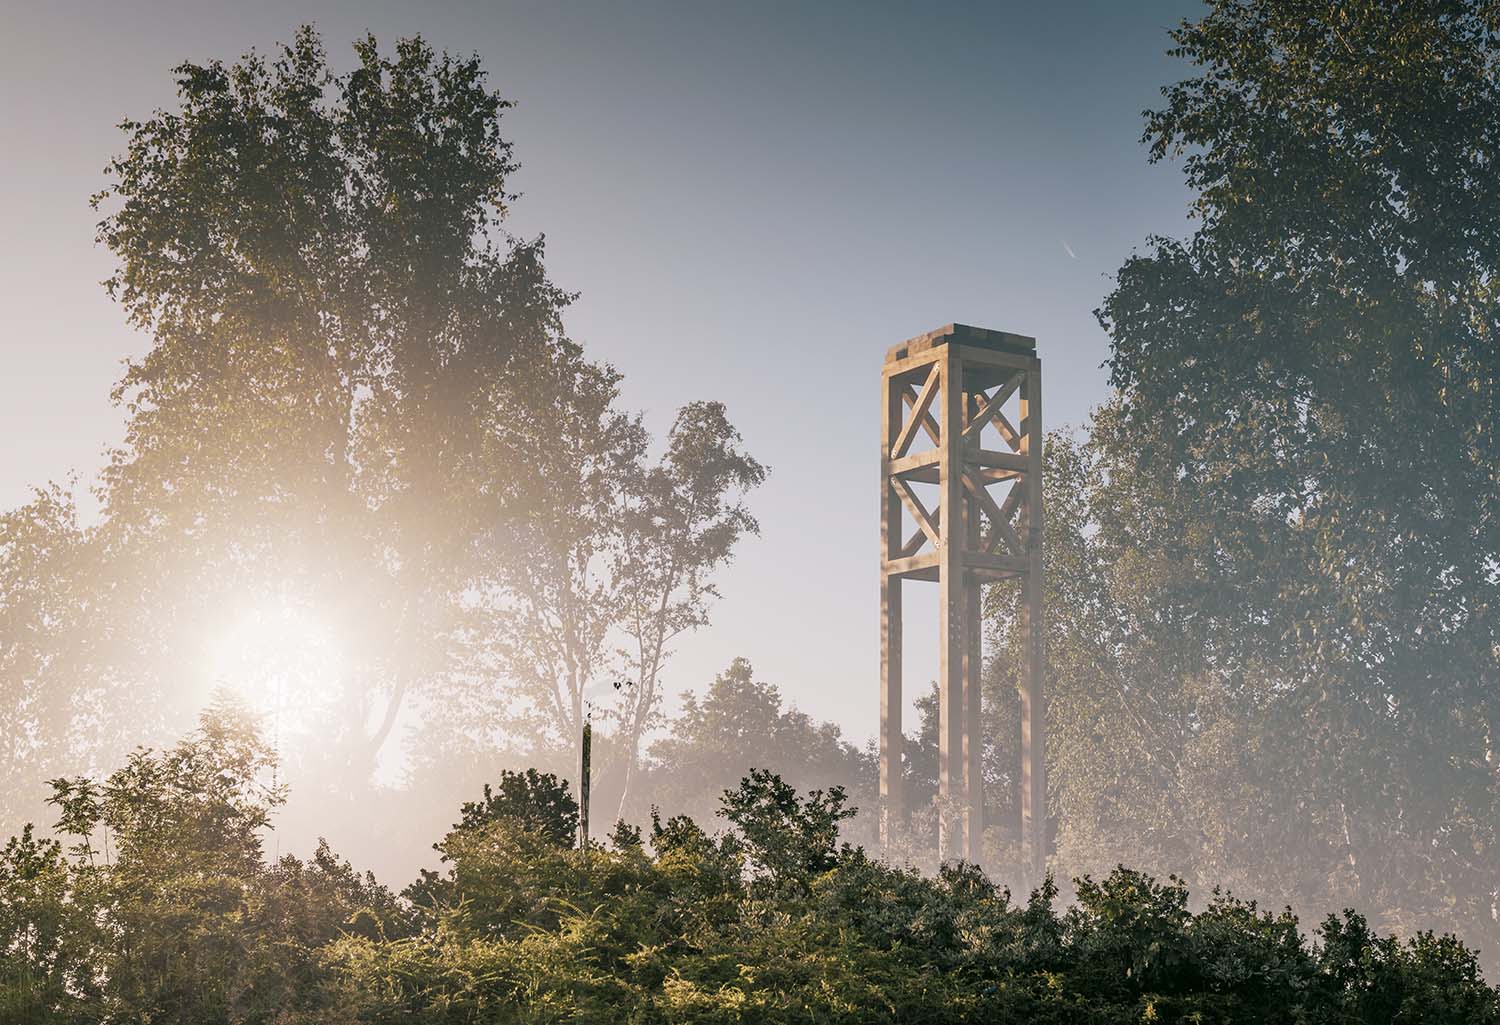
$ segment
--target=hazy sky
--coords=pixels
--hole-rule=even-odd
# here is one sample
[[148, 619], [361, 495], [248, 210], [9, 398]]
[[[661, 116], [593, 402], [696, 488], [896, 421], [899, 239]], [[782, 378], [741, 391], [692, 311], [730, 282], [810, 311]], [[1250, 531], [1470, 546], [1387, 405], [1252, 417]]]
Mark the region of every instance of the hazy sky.
[[[725, 596], [709, 629], [682, 645], [668, 675], [672, 687], [700, 687], [739, 654], [811, 715], [838, 720], [856, 741], [872, 736], [877, 720], [878, 371], [887, 346], [952, 320], [1037, 336], [1050, 426], [1081, 423], [1105, 394], [1106, 340], [1091, 316], [1119, 263], [1151, 233], [1183, 234], [1186, 202], [1178, 167], [1146, 165], [1139, 113], [1187, 70], [1165, 56], [1168, 29], [1201, 5], [1183, 2], [944, 5], [716, 3], [96, 3], [0, 1], [0, 346], [0, 506], [24, 502], [30, 486], [76, 471], [86, 482], [122, 426], [107, 397], [124, 357], [145, 347], [98, 286], [112, 262], [94, 243], [89, 198], [122, 138], [115, 124], [173, 102], [172, 64], [269, 48], [309, 20], [321, 29], [337, 68], [350, 66], [349, 41], [369, 30], [384, 42], [420, 31], [438, 48], [481, 54], [497, 87], [518, 105], [505, 119], [521, 165], [513, 231], [546, 234], [553, 280], [583, 294], [567, 320], [571, 334], [626, 374], [626, 399], [661, 430], [677, 405], [695, 398], [721, 398], [772, 477], [753, 502], [764, 529], [720, 580]], [[907, 678], [913, 690], [936, 673], [933, 586], [907, 597]]]

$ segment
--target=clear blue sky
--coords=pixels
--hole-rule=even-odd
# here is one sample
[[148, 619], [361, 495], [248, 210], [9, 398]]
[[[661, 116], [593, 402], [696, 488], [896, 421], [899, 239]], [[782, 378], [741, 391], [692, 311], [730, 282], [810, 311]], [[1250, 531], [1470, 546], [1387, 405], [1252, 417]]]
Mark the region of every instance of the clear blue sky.
[[[0, 296], [4, 375], [0, 379], [0, 505], [23, 502], [29, 486], [76, 470], [86, 481], [121, 428], [107, 397], [123, 357], [143, 349], [98, 285], [111, 263], [94, 245], [89, 197], [121, 140], [115, 123], [173, 102], [170, 67], [184, 58], [230, 57], [289, 38], [299, 22], [315, 22], [340, 68], [349, 65], [348, 41], [369, 30], [383, 41], [420, 31], [437, 47], [482, 55], [498, 88], [519, 105], [506, 117], [521, 165], [513, 231], [547, 234], [552, 278], [582, 294], [568, 321], [571, 334], [626, 373], [626, 399], [661, 429], [681, 402], [720, 398], [773, 475], [753, 503], [764, 528], [725, 575], [714, 626], [683, 645], [668, 675], [672, 687], [699, 687], [740, 654], [808, 713], [840, 722], [857, 741], [872, 736], [877, 718], [877, 501], [878, 371], [887, 346], [950, 320], [1036, 335], [1044, 364], [1049, 425], [1080, 424], [1106, 393], [1107, 342], [1091, 316], [1115, 269], [1150, 233], [1184, 234], [1187, 199], [1178, 167], [1146, 165], [1139, 113], [1186, 70], [1165, 56], [1168, 28], [1202, 8], [1194, 2], [923, 4], [348, 2], [0, 3]], [[935, 674], [934, 619], [908, 613], [907, 679], [917, 684]]]

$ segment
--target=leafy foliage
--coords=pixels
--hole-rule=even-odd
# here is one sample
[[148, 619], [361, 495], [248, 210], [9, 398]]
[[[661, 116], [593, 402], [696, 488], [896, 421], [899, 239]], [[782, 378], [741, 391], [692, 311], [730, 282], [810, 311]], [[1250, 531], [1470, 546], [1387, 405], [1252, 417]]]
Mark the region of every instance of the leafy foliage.
[[454, 829], [473, 831], [497, 820], [511, 820], [521, 828], [539, 833], [558, 846], [566, 846], [574, 840], [578, 825], [578, 805], [565, 784], [552, 774], [529, 769], [519, 773], [503, 770], [495, 790], [485, 783], [482, 801], [465, 803], [461, 810], [461, 821]]
[[[1497, 946], [1500, 703], [1500, 516], [1495, 419], [1500, 400], [1495, 290], [1500, 216], [1492, 168], [1500, 154], [1496, 11], [1492, 4], [1291, 3], [1220, 3], [1174, 32], [1175, 52], [1192, 70], [1145, 119], [1153, 158], [1181, 157], [1199, 226], [1188, 240], [1156, 239], [1124, 264], [1098, 315], [1113, 341], [1109, 366], [1118, 397], [1098, 413], [1089, 443], [1049, 442], [1048, 523], [1053, 784], [1060, 862], [1085, 871], [1126, 859], [1305, 907], [1357, 905], [1403, 934], [1452, 929], [1491, 950]], [[995, 608], [1004, 644], [1011, 611]]]
[[794, 789], [769, 770], [753, 768], [737, 789], [726, 791], [722, 799], [725, 816], [742, 835], [746, 852], [754, 866], [767, 874], [776, 886], [809, 885], [812, 878], [832, 868], [838, 861], [839, 822], [854, 815], [856, 809], [845, 809], [846, 796], [839, 786], [826, 793], [814, 789], [803, 800]]
[[410, 913], [370, 877], [358, 875], [322, 844], [309, 863], [288, 856], [268, 865], [262, 839], [283, 792], [266, 778], [272, 763], [256, 724], [231, 703], [219, 702], [184, 741], [162, 752], [140, 750], [103, 782], [77, 777], [53, 781], [60, 833], [74, 841], [66, 852], [57, 841], [37, 839], [30, 826], [0, 853], [0, 1023], [120, 1021], [281, 1021], [316, 1002], [323, 947], [343, 936], [400, 937]]
[[728, 562], [741, 539], [759, 527], [744, 505], [744, 495], [762, 482], [768, 470], [743, 450], [740, 436], [718, 402], [694, 402], [678, 411], [662, 458], [654, 464], [645, 456], [649, 440], [639, 421], [611, 408], [617, 377], [610, 377], [608, 391], [584, 396], [561, 422], [549, 417], [537, 421], [529, 447], [544, 457], [533, 461], [534, 508], [500, 528], [506, 540], [493, 550], [506, 593], [497, 617], [502, 637], [492, 656], [520, 705], [505, 717], [521, 732], [569, 747], [582, 729], [587, 698], [607, 679], [614, 683], [613, 707], [607, 709], [618, 733], [602, 750], [621, 761], [619, 807], [624, 811], [646, 733], [661, 724], [659, 675], [676, 637], [705, 625], [717, 593], [711, 573]]
[[[873, 803], [875, 767], [869, 754], [847, 742], [836, 724], [815, 721], [804, 712], [786, 706], [781, 690], [758, 676], [749, 660], [736, 657], [701, 693], [689, 692], [683, 696], [680, 710], [666, 722], [650, 749], [644, 769], [646, 784], [642, 789], [656, 805], [709, 822], [720, 810], [719, 796], [758, 766], [775, 766], [779, 775], [796, 788], [837, 786], [859, 803]], [[627, 808], [628, 817], [644, 818], [641, 802]]]
[[[96, 753], [178, 735], [224, 674], [212, 652], [244, 622], [269, 613], [275, 630], [230, 680], [293, 725], [275, 740], [306, 788], [289, 812], [305, 832], [338, 821], [345, 836], [374, 829], [360, 802], [376, 790], [376, 767], [405, 759], [413, 814], [433, 805], [424, 789], [517, 747], [539, 763], [575, 736], [587, 697], [619, 679], [635, 684], [611, 697], [619, 736], [600, 748], [633, 772], [645, 733], [660, 723], [659, 673], [677, 636], [704, 624], [717, 593], [712, 578], [756, 525], [743, 500], [767, 472], [747, 451], [721, 402], [685, 403], [655, 460], [639, 416], [618, 408], [620, 372], [589, 359], [562, 327], [570, 296], [547, 277], [544, 238], [520, 239], [506, 231], [517, 161], [501, 126], [510, 103], [491, 86], [479, 57], [438, 53], [418, 36], [384, 47], [368, 36], [353, 43], [353, 66], [340, 71], [310, 26], [270, 53], [179, 64], [174, 104], [121, 124], [125, 139], [95, 200], [99, 241], [117, 260], [105, 287], [151, 344], [127, 365], [112, 395], [125, 417], [125, 437], [94, 487], [102, 514], [82, 527], [66, 486], [50, 485], [0, 520], [0, 820], [11, 826], [40, 812], [43, 779]], [[298, 659], [299, 638], [279, 623], [313, 618], [327, 659]]]
[[636, 833], [615, 849], [567, 847], [549, 834], [568, 810], [560, 782], [535, 773], [511, 775], [463, 810], [462, 820], [439, 844], [447, 869], [425, 875], [403, 901], [320, 848], [311, 862], [255, 858], [260, 842], [237, 827], [270, 811], [276, 795], [263, 789], [254, 730], [222, 708], [179, 746], [159, 754], [143, 752], [98, 788], [114, 812], [94, 818], [77, 779], [63, 787], [69, 828], [113, 821], [123, 828], [106, 859], [23, 833], [0, 856], [0, 1023], [76, 1023], [100, 1021], [250, 1022], [310, 1025], [404, 1022], [1056, 1022], [1500, 1023], [1500, 995], [1481, 980], [1472, 952], [1452, 938], [1423, 934], [1404, 943], [1378, 935], [1351, 910], [1327, 920], [1309, 945], [1290, 914], [1272, 915], [1222, 894], [1194, 913], [1186, 886], [1118, 868], [1101, 880], [1079, 879], [1077, 905], [1059, 912], [1051, 878], [1020, 905], [973, 865], [949, 864], [932, 877], [870, 859], [861, 849], [837, 844], [837, 824], [847, 814], [839, 791], [800, 795], [770, 772], [755, 772], [723, 796], [732, 831], [711, 835], [686, 816], [654, 821], [648, 849]]
[[[234, 63], [185, 63], [176, 69], [180, 105], [123, 125], [128, 141], [99, 197], [99, 239], [120, 261], [107, 286], [135, 325], [151, 333], [151, 349], [128, 367], [114, 394], [128, 415], [126, 437], [100, 485], [106, 517], [97, 533], [100, 562], [120, 567], [120, 588], [139, 604], [105, 603], [106, 626], [127, 637], [156, 636], [169, 652], [199, 647], [221, 627], [204, 605], [294, 601], [320, 610], [352, 663], [344, 679], [296, 680], [303, 690], [344, 696], [321, 709], [328, 760], [320, 775], [350, 789], [362, 786], [409, 696], [444, 697], [472, 656], [461, 598], [489, 581], [472, 555], [494, 521], [526, 500], [507, 487], [517, 462], [501, 412], [567, 400], [569, 393], [540, 385], [596, 374], [562, 333], [560, 315], [569, 298], [546, 279], [541, 241], [509, 241], [500, 229], [515, 163], [499, 125], [508, 103], [490, 88], [477, 58], [453, 58], [411, 38], [384, 53], [371, 38], [356, 42], [354, 71], [335, 75], [317, 33], [305, 28], [271, 60], [252, 53]], [[165, 684], [160, 661], [131, 667], [137, 693]]]

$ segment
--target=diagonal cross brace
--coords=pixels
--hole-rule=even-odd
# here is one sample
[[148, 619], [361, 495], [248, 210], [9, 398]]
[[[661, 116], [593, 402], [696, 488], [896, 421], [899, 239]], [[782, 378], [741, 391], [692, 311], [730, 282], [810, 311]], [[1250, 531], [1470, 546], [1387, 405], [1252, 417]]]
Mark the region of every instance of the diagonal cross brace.
[[[907, 453], [918, 429], [923, 426], [931, 406], [940, 389], [941, 373], [941, 363], [934, 363], [931, 371], [912, 407], [911, 413], [896, 440], [891, 451], [891, 458], [899, 458]], [[933, 428], [928, 427], [930, 434]]]
[[939, 520], [934, 515], [930, 515], [912, 490], [908, 482], [897, 477], [892, 482], [901, 500], [914, 519], [921, 530], [931, 542], [935, 549], [940, 548]]
[[972, 473], [966, 471], [963, 475], [964, 488], [979, 502], [991, 524], [994, 532], [1004, 539], [1013, 554], [1022, 555], [1026, 553], [1019, 535], [1009, 521], [1016, 507], [1012, 506], [1009, 514], [996, 503], [982, 482], [976, 481]]
[[[996, 391], [994, 395], [985, 400], [965, 428], [963, 434], [964, 438], [971, 438], [979, 434], [987, 423], [994, 419], [1003, 437], [1014, 448], [1019, 438], [1001, 411], [1001, 407], [1019, 388], [1024, 375], [1016, 374]], [[1006, 432], [1007, 428], [1011, 429], [1008, 436]]]

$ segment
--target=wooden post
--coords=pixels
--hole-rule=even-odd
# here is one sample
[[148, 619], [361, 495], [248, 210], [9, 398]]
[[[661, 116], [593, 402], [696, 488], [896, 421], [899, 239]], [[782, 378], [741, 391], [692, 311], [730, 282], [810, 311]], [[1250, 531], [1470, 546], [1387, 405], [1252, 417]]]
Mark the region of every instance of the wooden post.
[[[966, 647], [962, 689], [963, 693], [965, 724], [962, 755], [964, 767], [963, 847], [966, 860], [977, 862], [981, 852], [984, 821], [984, 799], [982, 765], [983, 746], [981, 708], [982, 662], [982, 585], [978, 576], [971, 572], [965, 574], [964, 584]], [[976, 495], [965, 495], [965, 552], [976, 552], [982, 549], [982, 504]], [[980, 431], [968, 432], [970, 416], [965, 416], [964, 458], [967, 464], [979, 451]], [[966, 413], [979, 411], [967, 391], [963, 399]]]
[[1034, 885], [1040, 883], [1046, 871], [1047, 843], [1047, 817], [1045, 749], [1043, 538], [1043, 509], [1042, 480], [1044, 435], [1042, 429], [1039, 363], [1036, 369], [1028, 372], [1020, 391], [1021, 410], [1020, 441], [1027, 463], [1025, 489], [1027, 573], [1025, 577], [1023, 624], [1024, 660], [1021, 692], [1022, 746], [1021, 824], [1024, 853]]
[[[1033, 338], [951, 324], [891, 348], [882, 373], [881, 534], [881, 718], [880, 741], [881, 835], [887, 846], [904, 809], [902, 786], [902, 581], [929, 580], [939, 585], [939, 857], [978, 860], [984, 823], [981, 641], [983, 584], [1017, 579], [1022, 585], [1025, 663], [1022, 669], [1022, 833], [1028, 867], [1039, 875], [1046, 858], [1042, 613], [1040, 366]], [[924, 501], [914, 485], [937, 485], [937, 499]], [[1017, 428], [1004, 411], [1012, 398], [1018, 401]], [[903, 510], [916, 526], [910, 537], [904, 535]], [[1009, 489], [1002, 503], [990, 496], [991, 487]], [[922, 435], [932, 442], [930, 449], [911, 451]]]
[[589, 811], [591, 780], [591, 746], [592, 738], [591, 715], [586, 711], [582, 718], [579, 745], [578, 829], [577, 842], [580, 850], [586, 850], [589, 842]]
[[956, 347], [948, 346], [941, 363], [941, 396], [939, 485], [941, 519], [939, 525], [939, 719], [938, 792], [940, 804], [938, 847], [939, 859], [967, 858], [961, 827], [961, 810], [965, 805], [966, 767], [963, 760], [966, 701], [964, 693], [968, 654], [968, 621], [963, 559], [966, 534], [963, 513], [963, 369]]
[[901, 534], [901, 500], [888, 479], [892, 447], [902, 426], [904, 404], [903, 391], [892, 378], [883, 378], [881, 473], [881, 564], [880, 583], [881, 615], [881, 671], [879, 784], [881, 800], [880, 837], [883, 848], [889, 850], [904, 817], [902, 703], [902, 579], [887, 572], [886, 565], [898, 555], [903, 542]]

